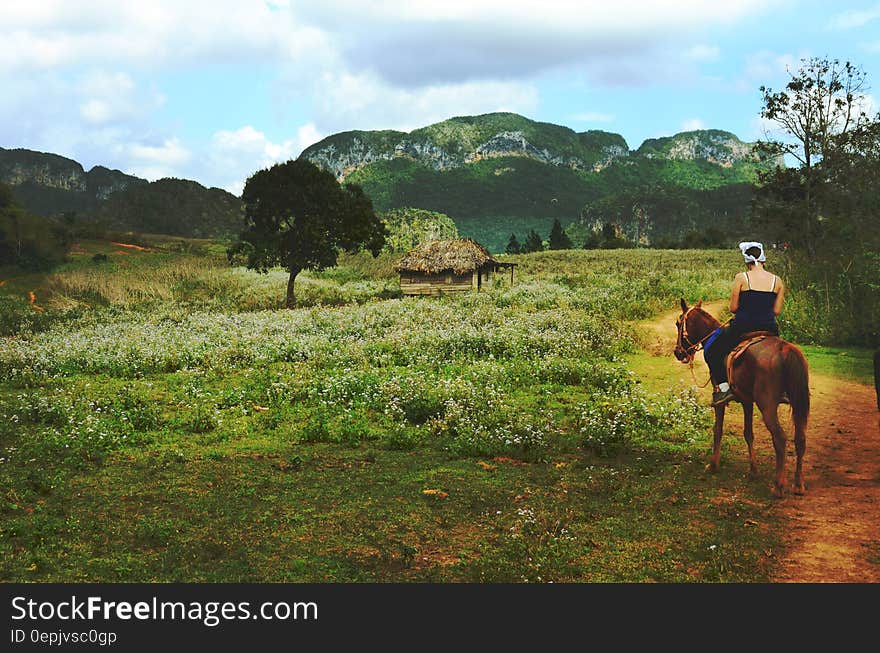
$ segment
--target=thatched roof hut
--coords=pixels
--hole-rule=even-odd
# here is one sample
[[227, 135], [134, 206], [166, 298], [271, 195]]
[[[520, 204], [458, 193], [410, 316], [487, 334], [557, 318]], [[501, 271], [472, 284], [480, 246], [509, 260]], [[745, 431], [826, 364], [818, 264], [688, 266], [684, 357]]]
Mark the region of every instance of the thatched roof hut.
[[459, 239], [455, 240], [437, 240], [424, 242], [403, 256], [395, 267], [401, 276], [401, 289], [404, 294], [439, 294], [444, 292], [469, 290], [473, 288], [479, 290], [483, 283], [490, 281], [494, 273], [503, 268], [509, 268], [511, 272], [511, 284], [513, 280], [513, 269], [515, 264], [496, 260], [485, 247], [471, 239]]

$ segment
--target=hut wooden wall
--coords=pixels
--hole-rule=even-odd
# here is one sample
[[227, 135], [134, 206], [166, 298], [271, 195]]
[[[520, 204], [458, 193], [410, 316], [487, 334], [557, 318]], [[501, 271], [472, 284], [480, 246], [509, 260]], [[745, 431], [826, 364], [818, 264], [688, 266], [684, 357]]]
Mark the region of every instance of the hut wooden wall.
[[400, 285], [403, 295], [428, 295], [452, 292], [470, 291], [474, 286], [475, 278], [473, 273], [458, 275], [452, 273], [432, 275], [428, 275], [411, 272], [400, 272]]

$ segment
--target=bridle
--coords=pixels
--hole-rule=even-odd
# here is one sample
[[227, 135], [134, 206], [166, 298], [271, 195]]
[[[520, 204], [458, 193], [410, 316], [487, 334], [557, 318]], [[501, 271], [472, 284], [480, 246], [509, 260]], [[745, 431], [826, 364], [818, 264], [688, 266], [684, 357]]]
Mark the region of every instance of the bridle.
[[[711, 380], [711, 374], [705, 383], [701, 384], [697, 382], [694, 370], [694, 360], [696, 353], [702, 349], [705, 341], [709, 339], [715, 331], [715, 329], [710, 330], [708, 334], [696, 342], [691, 340], [687, 331], [687, 322], [689, 314], [695, 310], [703, 310], [698, 306], [692, 306], [685, 311], [679, 318], [676, 323], [678, 331], [678, 336], [675, 351], [676, 356], [680, 362], [688, 364], [695, 384], [700, 388], [706, 387]], [[729, 320], [720, 326], [725, 325], [731, 321]], [[679, 353], [683, 354], [683, 358], [679, 357]]]

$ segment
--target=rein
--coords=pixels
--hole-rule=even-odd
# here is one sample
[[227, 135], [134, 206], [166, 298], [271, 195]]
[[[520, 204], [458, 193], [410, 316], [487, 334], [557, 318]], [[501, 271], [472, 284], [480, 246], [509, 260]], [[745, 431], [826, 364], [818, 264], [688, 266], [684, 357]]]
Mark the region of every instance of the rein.
[[[691, 306], [683, 315], [679, 323], [677, 347], [685, 354], [694, 383], [701, 389], [707, 386], [711, 381], [711, 372], [705, 383], [700, 384], [697, 380], [694, 369], [694, 362], [695, 354], [702, 348], [705, 341], [714, 333], [716, 329], [726, 325], [734, 318], [731, 318], [711, 331], [705, 336], [695, 343], [691, 342], [687, 332], [687, 319], [689, 315], [693, 310], [698, 309], [702, 311], [698, 306]], [[688, 347], [683, 346], [686, 340]]]

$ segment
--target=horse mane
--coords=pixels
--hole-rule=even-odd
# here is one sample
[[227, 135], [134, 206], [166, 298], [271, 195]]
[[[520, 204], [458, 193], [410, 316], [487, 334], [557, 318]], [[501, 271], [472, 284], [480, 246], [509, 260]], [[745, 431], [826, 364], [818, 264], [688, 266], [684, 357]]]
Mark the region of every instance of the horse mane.
[[705, 310], [700, 306], [694, 306], [693, 308], [694, 312], [700, 315], [700, 317], [705, 324], [706, 328], [712, 330], [721, 324], [719, 320]]
[[707, 318], [709, 322], [716, 322], [720, 324], [720, 320], [701, 307], [697, 307], [697, 309], [701, 314]]

